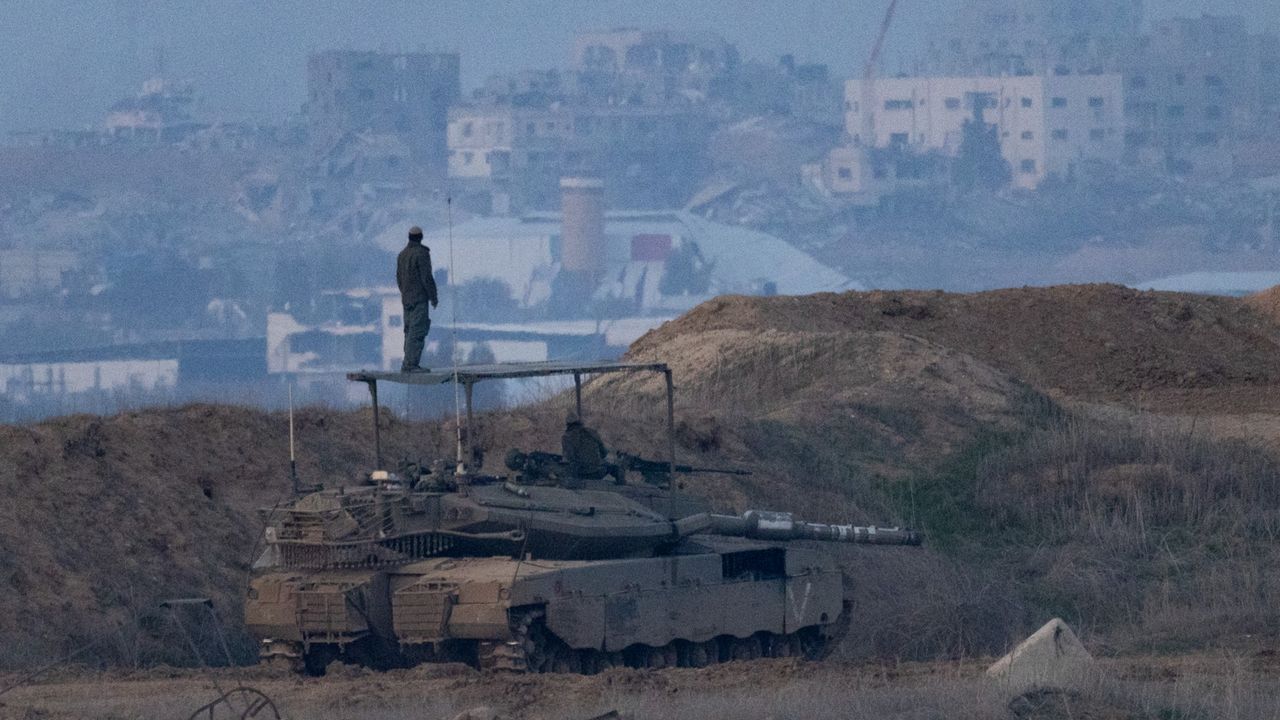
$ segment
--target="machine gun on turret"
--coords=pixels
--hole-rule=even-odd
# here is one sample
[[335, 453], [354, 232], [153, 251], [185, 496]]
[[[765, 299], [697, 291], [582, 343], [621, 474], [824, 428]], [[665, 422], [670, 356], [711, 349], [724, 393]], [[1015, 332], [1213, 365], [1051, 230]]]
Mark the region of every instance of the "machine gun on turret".
[[527, 452], [517, 449], [512, 449], [505, 455], [505, 467], [517, 474], [517, 482], [529, 484], [556, 484], [569, 478], [568, 467], [562, 455], [543, 451], [531, 451]]
[[[672, 471], [687, 474], [709, 473], [748, 476], [752, 472], [739, 469], [695, 466], [648, 459], [618, 451], [615, 462], [606, 463], [606, 474], [614, 478], [617, 483], [624, 484], [628, 472], [639, 473], [646, 483], [661, 488], [669, 488]], [[533, 484], [556, 484], [573, 481], [571, 469], [562, 455], [548, 452], [512, 450], [506, 454], [505, 463], [507, 468], [519, 474], [521, 482]]]
[[648, 459], [622, 452], [617, 452], [617, 464], [624, 478], [627, 472], [637, 472], [649, 484], [663, 488], [669, 487], [672, 472], [687, 474], [722, 474], [742, 476], [750, 476], [752, 472], [739, 469], [692, 466]]

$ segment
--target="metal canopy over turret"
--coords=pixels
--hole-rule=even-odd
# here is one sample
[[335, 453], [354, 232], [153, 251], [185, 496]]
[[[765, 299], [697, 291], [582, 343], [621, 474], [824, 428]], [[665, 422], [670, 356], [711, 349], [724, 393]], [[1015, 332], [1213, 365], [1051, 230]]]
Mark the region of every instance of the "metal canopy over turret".
[[[407, 464], [402, 472], [373, 471], [359, 484], [322, 488], [266, 510], [265, 547], [245, 596], [246, 627], [261, 641], [260, 658], [320, 674], [334, 658], [386, 669], [426, 662], [467, 662], [478, 668], [523, 672], [596, 672], [611, 667], [700, 667], [716, 662], [767, 657], [821, 657], [840, 640], [854, 614], [844, 594], [845, 577], [834, 557], [806, 545], [812, 542], [918, 546], [921, 537], [912, 530], [809, 522], [778, 511], [748, 511], [740, 515], [714, 513], [709, 501], [649, 480], [668, 463], [618, 455], [614, 473], [585, 477], [553, 455], [549, 474], [538, 470], [540, 460], [513, 448], [503, 474], [484, 474], [479, 467]], [[376, 404], [379, 381], [416, 385], [454, 384], [457, 391], [484, 380], [573, 375], [580, 407], [583, 375], [640, 372], [662, 373], [666, 381], [669, 441], [672, 445], [672, 371], [664, 363], [556, 362], [460, 366], [447, 371], [414, 373], [352, 372], [349, 379], [367, 384]], [[628, 472], [640, 471], [644, 482], [629, 484]], [[462, 422], [458, 422], [459, 459], [463, 458]], [[669, 471], [700, 471], [672, 462]]]
[[[410, 385], [431, 386], [454, 382], [462, 386], [465, 392], [465, 407], [467, 426], [471, 424], [473, 411], [472, 398], [474, 385], [480, 381], [573, 375], [575, 385], [575, 406], [577, 415], [583, 418], [582, 395], [582, 381], [584, 376], [619, 373], [652, 372], [664, 374], [666, 387], [668, 458], [673, 473], [676, 465], [674, 419], [674, 389], [671, 370], [666, 363], [634, 363], [607, 361], [553, 361], [462, 365], [453, 368], [409, 373], [365, 370], [348, 373], [348, 381], [367, 383], [374, 409], [376, 468], [383, 469], [380, 435], [377, 386], [379, 382], [390, 382]], [[466, 441], [469, 447], [472, 438], [468, 432]]]
[[361, 382], [382, 381], [418, 385], [431, 385], [447, 383], [456, 380], [463, 385], [491, 379], [509, 379], [563, 375], [581, 375], [647, 371], [669, 373], [668, 365], [661, 363], [632, 363], [605, 361], [579, 362], [564, 361], [533, 362], [462, 365], [455, 370], [447, 369], [413, 373], [372, 371], [360, 371], [347, 374], [348, 380]]

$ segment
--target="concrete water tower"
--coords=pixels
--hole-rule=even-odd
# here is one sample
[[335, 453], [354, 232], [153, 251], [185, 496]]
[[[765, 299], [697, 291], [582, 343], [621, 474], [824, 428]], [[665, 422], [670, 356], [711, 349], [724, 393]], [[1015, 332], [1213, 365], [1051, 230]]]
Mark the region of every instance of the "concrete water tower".
[[560, 250], [562, 270], [592, 281], [597, 280], [604, 270], [605, 256], [604, 184], [601, 179], [586, 177], [565, 177], [560, 180], [562, 221]]

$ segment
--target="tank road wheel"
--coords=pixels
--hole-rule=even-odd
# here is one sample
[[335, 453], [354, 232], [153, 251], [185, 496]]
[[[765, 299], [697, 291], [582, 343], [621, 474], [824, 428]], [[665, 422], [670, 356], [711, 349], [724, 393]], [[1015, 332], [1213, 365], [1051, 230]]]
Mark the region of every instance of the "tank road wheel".
[[315, 644], [306, 649], [303, 654], [303, 666], [306, 674], [313, 676], [323, 676], [329, 664], [338, 658], [340, 652], [336, 646], [328, 644]]
[[579, 652], [561, 643], [557, 643], [557, 647], [553, 651], [550, 667], [552, 672], [561, 673], [581, 674], [583, 670], [582, 658]]
[[720, 643], [714, 638], [700, 644], [706, 658], [706, 665], [712, 665], [719, 664], [722, 660]]
[[676, 665], [679, 667], [691, 667], [692, 663], [690, 655], [693, 644], [687, 641], [681, 640], [675, 640], [672, 645], [676, 653]]
[[663, 669], [668, 667], [667, 656], [663, 648], [657, 647], [647, 648], [645, 663], [645, 667], [652, 669]]
[[761, 657], [761, 650], [760, 639], [754, 635], [748, 638], [742, 639], [732, 639], [732, 660], [753, 660]]
[[549, 664], [550, 668], [550, 672], [559, 673], [569, 672], [568, 653], [563, 649], [557, 648], [551, 651]]
[[476, 649], [476, 663], [480, 670], [485, 670], [516, 672], [525, 672], [530, 670], [528, 659], [520, 641], [510, 641], [506, 642], [479, 642]]
[[777, 642], [776, 636], [770, 633], [761, 633], [758, 637], [760, 645], [760, 658], [773, 658], [778, 657]]
[[552, 666], [554, 659], [554, 649], [550, 644], [540, 628], [536, 627], [531, 630], [530, 635], [521, 642], [521, 646], [525, 651], [526, 664], [529, 671], [542, 673], [552, 671]]
[[711, 663], [706, 645], [706, 643], [692, 643], [688, 650], [688, 664], [690, 667], [699, 668], [705, 667]]
[[767, 648], [767, 657], [776, 658], [785, 658], [792, 655], [789, 637], [785, 635], [779, 635], [770, 633], [765, 637], [765, 641]]
[[829, 648], [826, 636], [816, 627], [810, 627], [798, 632], [801, 645], [801, 655], [807, 660], [815, 661], [820, 660], [828, 654]]
[[583, 665], [590, 665], [589, 674], [597, 674], [612, 668], [613, 666], [610, 653], [599, 651], [594, 651], [590, 653], [590, 662]]
[[306, 666], [303, 658], [278, 654], [267, 658], [262, 662], [266, 667], [280, 670], [295, 674], [301, 674], [305, 672]]
[[726, 662], [729, 658], [727, 644], [723, 638], [714, 638], [706, 643], [709, 664], [718, 664]]
[[[498, 663], [504, 669], [526, 672], [547, 672], [552, 670], [552, 653], [554, 649], [554, 638], [550, 638], [542, 623], [544, 612], [540, 607], [512, 613], [510, 624], [513, 640], [506, 643], [482, 643], [482, 650], [489, 645], [493, 645], [494, 655], [502, 656]], [[498, 645], [506, 646], [499, 651]], [[483, 661], [481, 667], [486, 668]]]
[[800, 638], [797, 634], [793, 633], [785, 637], [788, 657], [799, 657], [803, 655], [803, 645]]
[[602, 652], [588, 649], [579, 651], [581, 659], [581, 672], [585, 675], [596, 675], [604, 669], [605, 654]]
[[[847, 599], [849, 594], [847, 585], [848, 581], [847, 577], [843, 579], [846, 584], [845, 599], [842, 603], [841, 613], [831, 624], [816, 629], [822, 638], [819, 655], [810, 659], [820, 660], [825, 659], [842, 642], [850, 630], [852, 614], [852, 603]], [[821, 617], [824, 622], [828, 619], [825, 614]]]

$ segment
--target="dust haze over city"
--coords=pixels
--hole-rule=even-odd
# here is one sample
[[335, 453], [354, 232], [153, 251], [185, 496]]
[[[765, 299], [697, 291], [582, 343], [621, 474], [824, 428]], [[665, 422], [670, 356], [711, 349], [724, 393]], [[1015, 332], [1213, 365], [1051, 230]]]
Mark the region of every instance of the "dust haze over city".
[[[644, 331], [714, 295], [915, 288], [969, 291], [1011, 286], [1095, 282], [1198, 291], [1255, 290], [1266, 278], [1220, 274], [1272, 270], [1274, 143], [1276, 9], [1265, 3], [1057, 3], [1024, 12], [962, 3], [899, 3], [886, 24], [887, 3], [749, 3], [728, 12], [717, 3], [534, 2], [500, 3], [178, 3], [118, 1], [16, 4], [1, 27], [10, 58], [0, 118], [6, 148], [2, 334], [11, 350], [3, 415], [15, 419], [77, 409], [102, 410], [156, 397], [279, 399], [279, 376], [307, 373], [307, 389], [351, 365], [391, 366], [400, 353], [395, 327], [348, 333], [391, 302], [391, 261], [409, 225], [423, 225], [441, 271], [444, 197], [455, 198], [458, 320], [493, 327], [465, 330], [467, 349], [487, 358], [495, 341], [539, 335], [504, 360], [568, 354], [614, 356]], [[548, 214], [560, 210], [559, 180], [574, 175], [601, 179], [608, 244], [588, 288], [558, 293], [560, 227]], [[978, 97], [983, 120], [998, 136], [963, 138]], [[441, 319], [455, 314], [450, 290], [430, 348], [440, 357]], [[526, 249], [506, 255], [495, 245], [510, 240]], [[886, 105], [860, 115], [862, 101]]]
[[550, 0], [520, 2], [15, 0], [0, 27], [0, 498], [0, 719], [185, 716], [210, 702], [209, 718], [275, 709], [279, 717], [1280, 718], [1280, 547], [1280, 6], [1261, 0], [812, 0], [755, 2]]

